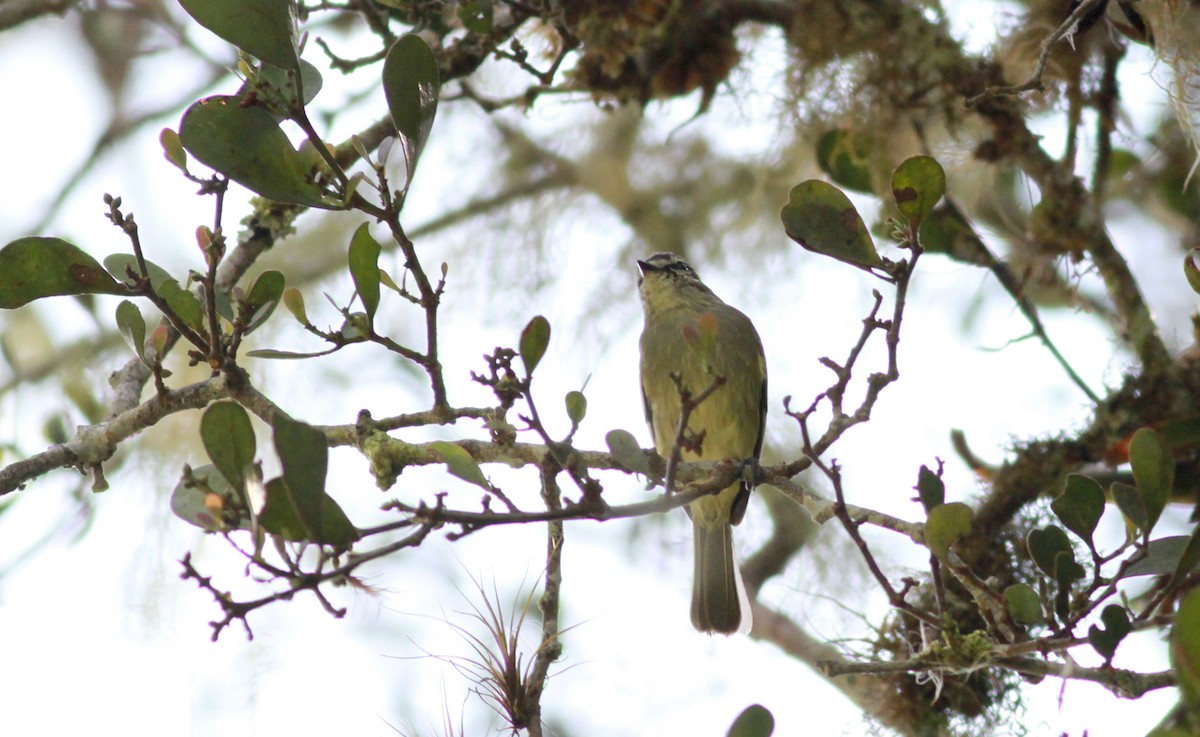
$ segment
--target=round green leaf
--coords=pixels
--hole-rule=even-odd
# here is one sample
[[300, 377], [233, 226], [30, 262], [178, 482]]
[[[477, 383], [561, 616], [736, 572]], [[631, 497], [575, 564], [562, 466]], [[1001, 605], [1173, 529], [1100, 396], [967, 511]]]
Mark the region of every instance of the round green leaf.
[[299, 60], [296, 39], [296, 22], [294, 16], [294, 2], [287, 0], [179, 0], [181, 7], [200, 24], [220, 37], [254, 57], [286, 69], [297, 69]]
[[867, 137], [845, 129], [833, 129], [822, 135], [817, 144], [817, 161], [822, 170], [836, 183], [850, 189], [869, 194], [874, 192], [870, 164], [870, 142]]
[[625, 430], [617, 429], [608, 432], [605, 437], [607, 447], [617, 462], [627, 469], [634, 472], [648, 475], [651, 471], [645, 454], [632, 434]]
[[146, 364], [144, 351], [146, 330], [143, 317], [137, 306], [129, 300], [122, 300], [116, 310], [116, 321], [119, 332], [139, 360]]
[[960, 501], [940, 505], [929, 511], [925, 533], [925, 540], [931, 552], [939, 559], [944, 559], [951, 544], [970, 533], [973, 513], [970, 507]]
[[1103, 489], [1097, 481], [1079, 474], [1069, 474], [1064, 490], [1051, 504], [1051, 509], [1063, 524], [1087, 543], [1090, 549], [1093, 545], [1092, 540], [1094, 531], [1103, 513], [1106, 501]]
[[200, 432], [203, 445], [213, 465], [229, 482], [236, 489], [245, 489], [245, 470], [254, 464], [256, 450], [256, 440], [248, 414], [239, 404], [229, 401], [221, 401], [210, 405], [201, 417]]
[[587, 400], [583, 393], [576, 391], [569, 391], [565, 398], [566, 412], [573, 425], [577, 425], [584, 419], [587, 409]]
[[372, 323], [380, 300], [380, 272], [378, 261], [382, 248], [370, 233], [368, 223], [362, 223], [353, 234], [349, 247], [348, 258], [349, 269], [359, 297], [368, 317], [368, 321]]
[[491, 486], [478, 463], [464, 448], [447, 441], [436, 441], [429, 444], [430, 449], [436, 453], [446, 464], [448, 472], [463, 480], [489, 490]]
[[893, 173], [891, 185], [894, 198], [901, 213], [913, 226], [919, 226], [920, 222], [926, 218], [944, 194], [946, 182], [944, 170], [934, 158], [927, 156], [916, 156], [907, 159], [901, 163]]
[[727, 733], [727, 737], [769, 737], [773, 734], [775, 723], [772, 713], [762, 705], [754, 704], [742, 711], [731, 726]]
[[868, 269], [882, 265], [866, 227], [857, 211], [846, 195], [834, 186], [819, 180], [807, 180], [793, 187], [789, 195], [789, 203], [782, 208], [780, 215], [786, 234], [806, 249], [859, 267]]
[[1056, 572], [1059, 563], [1057, 556], [1064, 553], [1070, 557], [1070, 561], [1074, 562], [1074, 553], [1066, 534], [1061, 528], [1052, 525], [1045, 528], [1031, 530], [1027, 536], [1027, 547], [1034, 562], [1046, 575], [1055, 580], [1060, 580]]
[[414, 34], [408, 34], [398, 39], [388, 51], [383, 70], [383, 86], [391, 116], [400, 138], [407, 167], [407, 176], [410, 183], [419, 157], [430, 134], [436, 113], [440, 86], [440, 75], [436, 58], [424, 40]]
[[547, 319], [541, 315], [537, 315], [526, 325], [521, 334], [519, 342], [519, 354], [525, 366], [527, 375], [531, 375], [533, 371], [543, 357], [548, 345], [551, 331], [550, 325]]
[[1008, 612], [1017, 623], [1029, 625], [1043, 624], [1044, 620], [1040, 601], [1037, 594], [1032, 587], [1026, 584], [1014, 584], [1009, 586], [1004, 590], [1003, 595]]
[[274, 201], [332, 209], [338, 204], [323, 197], [321, 189], [313, 180], [302, 157], [293, 147], [273, 116], [265, 108], [255, 105], [243, 106], [241, 98], [234, 96], [214, 96], [196, 102], [185, 112], [180, 125], [180, 139], [185, 148], [201, 162], [257, 193]]
[[47, 237], [25, 237], [9, 243], [0, 250], [0, 308], [13, 309], [36, 299], [52, 296], [90, 294], [125, 294], [126, 290], [111, 277], [96, 260], [76, 246], [62, 239]]
[[1170, 449], [1157, 431], [1148, 427], [1137, 430], [1131, 439], [1129, 449], [1130, 461], [1137, 491], [1146, 513], [1146, 525], [1143, 529], [1148, 532], [1153, 528], [1165, 506], [1174, 483], [1175, 462]]

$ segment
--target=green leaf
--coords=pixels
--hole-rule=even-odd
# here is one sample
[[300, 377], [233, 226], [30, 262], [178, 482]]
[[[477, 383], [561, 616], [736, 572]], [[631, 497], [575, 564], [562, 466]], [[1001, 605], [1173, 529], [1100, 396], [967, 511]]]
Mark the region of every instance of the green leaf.
[[383, 70], [383, 86], [391, 116], [400, 138], [407, 167], [407, 181], [411, 183], [417, 162], [431, 131], [437, 108], [440, 84], [440, 76], [436, 58], [424, 40], [414, 34], [408, 34], [398, 39], [388, 51]]
[[170, 502], [171, 512], [181, 519], [207, 531], [225, 531], [233, 529], [250, 529], [250, 519], [240, 500], [240, 495], [214, 466], [206, 465], [187, 472], [174, 488]]
[[256, 102], [263, 105], [278, 119], [295, 117], [297, 110], [312, 101], [323, 86], [323, 80], [318, 69], [307, 61], [300, 60], [299, 70], [302, 99], [297, 100], [294, 79], [294, 72], [269, 64], [263, 64], [253, 70], [236, 94], [239, 99], [245, 100], [252, 97]]
[[165, 158], [173, 165], [185, 173], [187, 173], [187, 155], [180, 141], [178, 134], [171, 128], [163, 128], [160, 134], [160, 144], [163, 149]]
[[369, 335], [371, 328], [366, 313], [362, 312], [350, 312], [346, 317], [339, 329], [341, 335], [343, 340], [359, 342], [365, 340], [365, 336]]
[[1059, 568], [1064, 563], [1057, 558], [1061, 554], [1068, 555], [1070, 563], [1074, 563], [1074, 552], [1065, 533], [1061, 528], [1052, 525], [1045, 528], [1031, 530], [1027, 537], [1027, 547], [1034, 562], [1046, 575], [1057, 581], [1061, 581]]
[[850, 189], [869, 194], [873, 193], [872, 174], [870, 167], [870, 147], [871, 143], [867, 137], [844, 129], [833, 129], [822, 135], [817, 144], [817, 161], [822, 170], [836, 183]]
[[960, 501], [940, 505], [929, 511], [925, 531], [925, 540], [931, 552], [939, 559], [944, 559], [951, 544], [970, 533], [973, 513], [970, 507]]
[[900, 213], [915, 227], [919, 227], [920, 223], [928, 216], [945, 192], [946, 181], [944, 169], [934, 158], [927, 156], [914, 156], [903, 161], [893, 173], [891, 183], [893, 195]]
[[326, 495], [323, 499], [323, 522], [324, 538], [317, 541], [338, 548], [347, 548], [361, 538], [361, 533], [352, 523], [344, 511], [333, 498]]
[[1199, 551], [1195, 550], [1196, 531], [1190, 536], [1169, 536], [1152, 540], [1146, 545], [1144, 556], [1127, 567], [1122, 577], [1127, 578], [1152, 575], [1157, 576], [1172, 575], [1173, 580], [1178, 575], [1185, 575], [1197, 564], [1196, 556]]
[[1051, 509], [1063, 524], [1087, 543], [1090, 550], [1093, 546], [1093, 533], [1103, 513], [1105, 505], [1104, 491], [1098, 482], [1086, 476], [1078, 474], [1069, 474], [1064, 490], [1051, 504]]
[[920, 241], [926, 252], [943, 254], [954, 260], [972, 265], [993, 266], [995, 260], [972, 225], [958, 208], [944, 202], [921, 221], [919, 233]]
[[1009, 586], [1004, 590], [1003, 595], [1008, 612], [1017, 623], [1029, 625], [1036, 625], [1044, 622], [1044, 618], [1039, 597], [1032, 587], [1026, 584], [1014, 584]]
[[247, 334], [264, 324], [281, 301], [285, 286], [285, 277], [281, 272], [273, 270], [267, 270], [258, 275], [244, 300], [249, 316], [246, 320], [246, 330]]
[[[118, 253], [107, 256], [103, 261], [104, 267], [117, 281], [132, 287], [135, 282], [128, 276], [131, 270], [133, 274], [141, 274], [136, 257], [131, 254]], [[163, 283], [173, 278], [169, 272], [149, 260], [143, 260], [151, 286], [156, 292]]]
[[1147, 514], [1143, 501], [1135, 487], [1119, 482], [1114, 482], [1110, 487], [1110, 494], [1119, 509], [1129, 522], [1144, 533], [1148, 533]]
[[782, 208], [780, 215], [786, 234], [806, 249], [866, 269], [883, 266], [870, 236], [856, 209], [843, 192], [828, 183], [818, 180], [807, 180], [797, 185], [790, 191], [788, 204]]
[[311, 324], [307, 316], [305, 306], [303, 295], [297, 288], [286, 288], [283, 293], [282, 300], [286, 308], [301, 325], [307, 326]]
[[446, 464], [448, 472], [461, 479], [485, 489], [490, 490], [491, 486], [476, 460], [463, 448], [450, 442], [444, 441], [434, 441], [428, 445]]
[[136, 305], [128, 300], [123, 300], [116, 308], [116, 321], [119, 332], [139, 360], [148, 365], [144, 352], [146, 328], [142, 314]]
[[649, 475], [650, 470], [646, 455], [643, 451], [633, 435], [627, 431], [618, 429], [607, 432], [605, 438], [608, 449], [616, 461], [629, 471]]
[[74, 245], [62, 239], [47, 237], [25, 237], [9, 243], [0, 250], [0, 309], [13, 309], [36, 299], [52, 296], [91, 294], [126, 294], [125, 290], [90, 256]]
[[181, 7], [200, 24], [228, 42], [259, 59], [286, 69], [297, 69], [299, 61], [295, 32], [294, 3], [290, 0], [179, 0]]
[[1200, 417], [1192, 416], [1166, 422], [1156, 428], [1166, 445], [1174, 451], [1179, 449], [1200, 447]]
[[1167, 590], [1171, 590], [1183, 582], [1184, 578], [1200, 563], [1200, 527], [1196, 527], [1188, 538], [1188, 542], [1179, 557], [1178, 563], [1165, 587]]
[[259, 523], [266, 531], [290, 541], [302, 541], [317, 542], [341, 548], [347, 547], [359, 538], [360, 534], [337, 503], [327, 495], [322, 495], [321, 512], [321, 524], [325, 539], [315, 539], [309, 531], [306, 523], [302, 521], [288, 488], [282, 478], [275, 478], [266, 483], [266, 503], [259, 517]]
[[1184, 264], [1184, 271], [1186, 279], [1189, 285], [1196, 293], [1200, 294], [1200, 268], [1196, 263], [1196, 257], [1200, 252], [1200, 248], [1193, 248], [1185, 255]]
[[[149, 332], [150, 357], [160, 362], [165, 356], [169, 333], [168, 326], [161, 323]], [[164, 378], [170, 375], [171, 372], [165, 369], [160, 369]]]
[[322, 195], [321, 187], [314, 182], [302, 155], [295, 150], [273, 116], [263, 107], [255, 105], [243, 106], [240, 98], [233, 96], [213, 96], [196, 102], [185, 112], [180, 125], [180, 139], [185, 148], [201, 162], [262, 196], [275, 201], [331, 209], [339, 205]]
[[379, 277], [381, 285], [390, 289], [395, 293], [403, 295], [406, 292], [397, 285], [392, 277], [385, 270], [380, 269]]
[[330, 354], [339, 349], [336, 346], [326, 350], [314, 352], [296, 352], [273, 349], [257, 349], [249, 351], [246, 355], [250, 357], [271, 359], [290, 360], [304, 359], [318, 357]]
[[182, 288], [174, 278], [167, 278], [154, 289], [158, 294], [184, 323], [193, 329], [199, 331], [203, 331], [204, 319], [203, 308], [198, 299], [191, 291]]
[[573, 425], [578, 426], [585, 417], [587, 409], [587, 400], [583, 393], [578, 391], [570, 391], [565, 397], [566, 412]]
[[727, 737], [770, 737], [774, 731], [775, 722], [771, 712], [761, 705], [753, 704], [742, 711], [731, 726], [727, 733]]
[[369, 232], [368, 223], [362, 223], [354, 233], [349, 246], [348, 259], [349, 269], [361, 302], [365, 308], [368, 320], [372, 324], [380, 299], [380, 272], [378, 261], [382, 248]]
[[1177, 679], [1183, 701], [1194, 721], [1200, 718], [1200, 587], [1190, 591], [1183, 599], [1176, 613], [1170, 636], [1170, 660]]
[[944, 503], [945, 495], [945, 485], [940, 476], [932, 471], [927, 466], [923, 465], [919, 468], [918, 481], [915, 488], [918, 492], [918, 497], [927, 514]]
[[1073, 551], [1061, 551], [1055, 554], [1054, 569], [1054, 576], [1057, 583], [1065, 589], [1075, 582], [1081, 579], [1086, 575], [1086, 571], [1075, 559]]
[[201, 440], [213, 465], [235, 489], [244, 490], [246, 469], [253, 465], [256, 453], [256, 440], [248, 414], [239, 404], [229, 401], [221, 401], [210, 405], [202, 415], [200, 427]]
[[266, 501], [258, 519], [263, 529], [286, 540], [296, 542], [309, 540], [311, 536], [307, 528], [301, 519], [289, 492], [281, 476], [266, 482]]
[[1151, 428], [1143, 428], [1135, 432], [1130, 442], [1129, 452], [1131, 465], [1137, 491], [1146, 512], [1146, 526], [1142, 529], [1147, 533], [1153, 528], [1162, 512], [1170, 495], [1174, 482], [1175, 463], [1170, 449], [1157, 431]]
[[537, 315], [526, 325], [521, 334], [519, 342], [519, 354], [525, 366], [527, 375], [531, 375], [533, 371], [544, 355], [547, 348], [551, 332], [550, 324], [544, 316]]
[[273, 419], [274, 445], [282, 466], [282, 480], [292, 506], [307, 533], [307, 539], [319, 542], [333, 542], [327, 538], [324, 523], [325, 486], [328, 458], [328, 445], [324, 433], [305, 423], [294, 420], [280, 413]]
[[470, 33], [484, 35], [491, 32], [493, 25], [493, 2], [489, 0], [459, 0], [457, 14], [463, 25]]
[[1089, 627], [1088, 640], [1095, 650], [1105, 659], [1106, 663], [1110, 663], [1118, 645], [1131, 631], [1130, 620], [1124, 607], [1110, 603], [1101, 613], [1101, 619], [1104, 624], [1103, 629], [1094, 624]]

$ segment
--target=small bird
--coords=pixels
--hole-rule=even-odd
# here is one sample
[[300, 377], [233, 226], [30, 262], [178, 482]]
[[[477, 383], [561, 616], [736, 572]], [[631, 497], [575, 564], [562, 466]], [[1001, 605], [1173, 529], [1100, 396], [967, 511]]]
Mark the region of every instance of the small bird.
[[[640, 341], [640, 371], [644, 408], [658, 454], [669, 457], [675, 444], [681, 412], [680, 387], [696, 396], [718, 381], [723, 382], [693, 410], [688, 423], [689, 432], [700, 439], [700, 449], [682, 449], [681, 460], [723, 460], [732, 458], [757, 463], [763, 442], [767, 395], [766, 361], [760, 338], [749, 318], [717, 297], [699, 278], [687, 261], [672, 253], [659, 253], [638, 262], [638, 286], [644, 312], [644, 326]], [[739, 575], [733, 558], [731, 528], [742, 520], [751, 488], [743, 481], [689, 503], [687, 511], [693, 522], [695, 558], [691, 620], [697, 631], [730, 634], [739, 630], [743, 615], [739, 601]]]

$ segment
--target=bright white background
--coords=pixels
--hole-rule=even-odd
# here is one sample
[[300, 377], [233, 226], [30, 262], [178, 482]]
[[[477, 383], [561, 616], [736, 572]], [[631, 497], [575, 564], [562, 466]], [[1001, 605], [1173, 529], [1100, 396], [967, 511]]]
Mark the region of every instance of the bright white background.
[[[133, 450], [96, 504], [95, 525], [73, 544], [63, 536], [17, 566], [17, 556], [60, 520], [74, 482], [64, 470], [29, 485], [0, 524], [0, 589], [0, 735], [58, 735], [117, 731], [127, 735], [486, 734], [499, 727], [453, 662], [469, 653], [456, 626], [484, 635], [467, 613], [482, 605], [476, 582], [508, 605], [539, 581], [545, 542], [540, 528], [489, 530], [452, 545], [436, 535], [421, 548], [368, 569], [372, 592], [338, 590], [335, 602], [350, 612], [336, 621], [306, 595], [252, 614], [253, 642], [235, 625], [212, 644], [207, 622], [220, 614], [208, 595], [178, 578], [179, 560], [190, 549], [201, 571], [247, 598], [263, 591], [243, 584], [241, 559], [169, 514], [166, 503], [182, 462], [203, 463], [191, 426], [196, 414], [148, 432], [146, 450]], [[564, 656], [545, 696], [546, 717], [566, 735], [720, 735], [745, 705], [762, 702], [776, 714], [778, 735], [867, 734], [858, 712], [824, 681], [766, 644], [743, 637], [716, 639], [694, 633], [688, 624], [691, 535], [682, 514], [652, 523], [568, 524], [564, 563]], [[916, 520], [921, 512], [910, 500], [918, 464], [946, 458], [949, 496], [970, 501], [976, 482], [949, 449], [948, 430], [964, 428], [976, 452], [998, 462], [1011, 441], [1085, 423], [1083, 397], [1033, 340], [994, 350], [1029, 331], [1022, 318], [982, 272], [928, 257], [916, 280], [902, 347], [902, 382], [886, 391], [873, 420], [836, 447], [852, 502]], [[559, 433], [565, 428], [560, 397], [586, 383], [591, 410], [578, 444], [600, 449], [605, 431], [622, 426], [648, 445], [636, 384], [636, 337], [640, 319], [631, 269], [611, 271], [611, 256], [631, 235], [609, 216], [580, 211], [520, 278], [543, 277], [550, 285], [515, 304], [497, 304], [488, 292], [491, 239], [488, 223], [472, 223], [475, 253], [462, 248], [465, 236], [422, 244], [427, 263], [451, 262], [443, 335], [460, 336], [443, 353], [455, 404], [487, 404], [489, 396], [468, 378], [495, 345], [512, 345], [533, 314], [547, 314], [555, 332], [537, 384], [543, 413]], [[8, 102], [0, 124], [6, 167], [0, 202], [0, 243], [27, 234], [108, 116], [91, 65], [68, 21], [47, 20], [0, 36], [0, 88]], [[806, 400], [830, 381], [817, 357], [841, 358], [852, 343], [875, 281], [792, 248], [769, 254], [735, 253], [700, 271], [712, 288], [756, 319], [767, 347], [772, 391], [769, 444], [776, 457], [796, 455], [797, 434], [780, 411], [785, 394]], [[153, 124], [111, 153], [77, 187], [46, 234], [70, 238], [100, 257], [126, 248], [121, 236], [102, 219], [101, 192], [120, 194], [138, 217], [151, 258], [173, 269], [197, 266], [193, 229], [211, 218], [208, 207], [162, 158]], [[362, 406], [381, 416], [421, 407], [424, 383], [382, 352], [362, 347], [328, 360], [254, 368], [267, 393], [298, 418], [317, 423], [347, 423]], [[821, 637], [862, 634], [858, 610], [877, 622], [882, 609], [839, 531], [830, 526], [814, 545], [846, 551], [833, 563], [806, 554], [763, 594]], [[1175, 700], [1165, 691], [1129, 703], [1089, 685], [1050, 680], [1028, 690], [1024, 725], [1032, 734], [1123, 735], [1145, 733]], [[480, 116], [464, 111], [439, 118], [413, 194], [413, 224], [461, 202], [483, 173], [471, 167]], [[1178, 346], [1191, 304], [1178, 272], [1152, 273], [1172, 245], [1125, 222], [1113, 232], [1146, 282], [1174, 285], [1148, 294]], [[1062, 351], [1093, 386], [1118, 383], [1124, 363], [1100, 327], [1077, 315], [1048, 313], [1043, 318]], [[770, 146], [770, 132], [753, 118], [774, 101], [719, 98], [711, 115], [689, 125], [732, 149]], [[355, 453], [334, 452], [329, 488], [359, 525], [377, 523], [383, 499]], [[36, 450], [42, 407], [66, 401], [41, 388], [0, 398], [0, 436]], [[588, 103], [550, 100], [530, 112], [528, 125], [561, 136], [597, 114]], [[472, 505], [473, 492], [433, 471], [409, 471], [392, 492], [413, 501], [446, 487]], [[61, 299], [32, 309], [64, 339], [97, 329]], [[1166, 668], [1163, 645], [1145, 637], [1120, 649], [1115, 666], [1142, 669]], [[871, 537], [895, 575], [922, 562], [920, 551], [884, 535]], [[694, 110], [695, 99], [670, 107], [651, 107], [647, 134], [663, 139]], [[738, 535], [744, 553], [769, 533], [762, 508], [753, 507]], [[168, 89], [188, 72], [166, 53], [151, 77]], [[607, 279], [620, 298], [590, 310], [579, 299]], [[612, 499], [640, 498], [635, 481], [613, 475], [603, 480]], [[313, 289], [306, 294], [314, 323], [336, 318]], [[270, 346], [301, 350], [315, 347], [289, 328]], [[393, 301], [393, 334], [412, 335], [411, 315]], [[351, 111], [331, 138], [337, 139], [372, 119]], [[530, 489], [530, 476], [494, 472], [507, 489]], [[230, 229], [245, 210], [238, 195], [228, 203]], [[350, 293], [344, 280], [322, 287], [343, 301]], [[479, 427], [459, 426], [442, 434], [482, 436]], [[121, 363], [91, 367], [100, 380]], [[21, 318], [5, 315], [4, 330], [15, 331]], [[323, 96], [339, 94], [330, 74]], [[1164, 524], [1184, 526], [1183, 512]]]

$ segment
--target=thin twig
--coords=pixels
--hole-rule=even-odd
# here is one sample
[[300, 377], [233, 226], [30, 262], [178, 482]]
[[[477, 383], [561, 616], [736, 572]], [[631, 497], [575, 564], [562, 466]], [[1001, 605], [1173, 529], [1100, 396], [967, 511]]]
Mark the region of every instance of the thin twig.
[[990, 87], [982, 92], [967, 99], [966, 104], [968, 108], [977, 107], [980, 103], [993, 97], [1018, 95], [1028, 91], [1044, 91], [1042, 78], [1055, 43], [1075, 32], [1080, 20], [1102, 3], [1109, 0], [1083, 0], [1063, 22], [1041, 42], [1038, 59], [1033, 73], [1026, 81], [1018, 85]]

